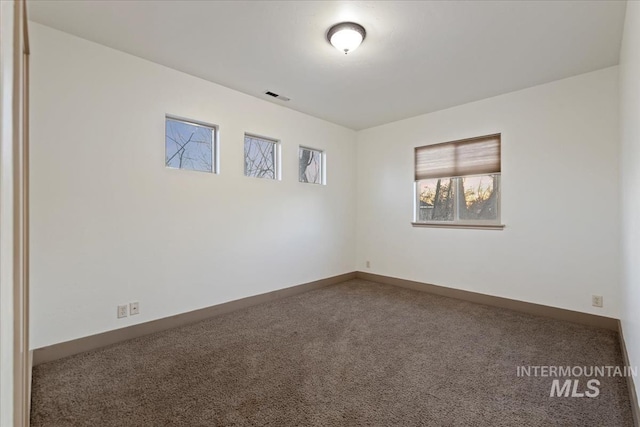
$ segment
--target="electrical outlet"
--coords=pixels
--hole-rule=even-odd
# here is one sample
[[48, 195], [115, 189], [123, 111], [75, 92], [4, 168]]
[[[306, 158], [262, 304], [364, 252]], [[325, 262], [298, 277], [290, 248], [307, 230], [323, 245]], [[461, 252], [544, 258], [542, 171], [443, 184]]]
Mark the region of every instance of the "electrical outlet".
[[128, 316], [128, 312], [127, 309], [128, 309], [127, 305], [119, 305], [117, 311], [117, 318], [123, 318]]
[[139, 314], [139, 303], [137, 302], [133, 302], [129, 304], [129, 310], [131, 315], [135, 315]]
[[603, 308], [603, 297], [598, 295], [592, 295], [592, 305], [595, 307]]
[[367, 260], [366, 263], [366, 268], [370, 268], [370, 261]]

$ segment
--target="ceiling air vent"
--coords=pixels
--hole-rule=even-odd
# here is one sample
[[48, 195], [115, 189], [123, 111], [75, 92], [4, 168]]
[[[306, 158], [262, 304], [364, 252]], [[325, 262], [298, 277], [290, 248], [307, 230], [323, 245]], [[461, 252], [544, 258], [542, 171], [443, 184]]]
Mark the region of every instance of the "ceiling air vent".
[[290, 101], [290, 98], [280, 95], [270, 91], [266, 91], [265, 94], [280, 100], [285, 101]]

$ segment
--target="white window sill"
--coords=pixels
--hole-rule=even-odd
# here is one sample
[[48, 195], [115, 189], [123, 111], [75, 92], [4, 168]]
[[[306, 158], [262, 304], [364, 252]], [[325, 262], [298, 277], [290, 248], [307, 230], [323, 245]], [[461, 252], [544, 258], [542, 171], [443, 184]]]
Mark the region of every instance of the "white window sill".
[[493, 230], [503, 230], [506, 226], [503, 224], [476, 224], [462, 223], [440, 222], [412, 222], [412, 227], [420, 227], [443, 228], [472, 229]]

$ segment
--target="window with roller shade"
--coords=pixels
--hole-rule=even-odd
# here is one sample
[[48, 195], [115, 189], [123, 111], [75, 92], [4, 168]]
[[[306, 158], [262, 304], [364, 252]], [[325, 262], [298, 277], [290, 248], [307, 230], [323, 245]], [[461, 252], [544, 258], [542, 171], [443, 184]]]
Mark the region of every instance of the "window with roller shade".
[[500, 225], [501, 139], [500, 134], [496, 134], [474, 138], [419, 147], [415, 148], [415, 179], [416, 205], [414, 222], [418, 224], [479, 225]]

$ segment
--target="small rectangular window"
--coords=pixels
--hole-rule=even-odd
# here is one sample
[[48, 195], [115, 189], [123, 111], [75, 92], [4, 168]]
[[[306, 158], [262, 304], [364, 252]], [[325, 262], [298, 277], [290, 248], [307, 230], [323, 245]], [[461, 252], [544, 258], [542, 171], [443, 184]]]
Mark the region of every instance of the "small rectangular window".
[[324, 183], [323, 171], [324, 155], [322, 151], [310, 148], [299, 146], [299, 182], [305, 183], [320, 184]]
[[273, 179], [279, 179], [278, 161], [279, 155], [279, 143], [278, 141], [256, 136], [245, 134], [244, 143], [244, 170], [245, 176], [251, 177]]
[[212, 125], [207, 125], [187, 120], [174, 118], [167, 116], [165, 123], [165, 166], [172, 168], [208, 172], [217, 172], [216, 168], [217, 128]]
[[498, 134], [464, 140], [419, 147], [415, 148], [415, 180], [416, 200], [415, 223], [434, 224], [493, 226], [500, 225], [501, 136]]

